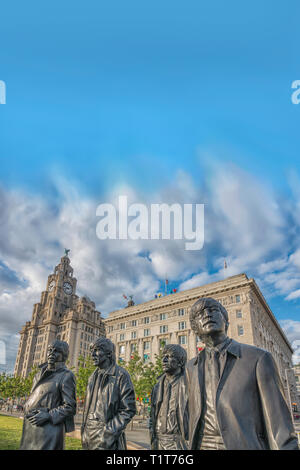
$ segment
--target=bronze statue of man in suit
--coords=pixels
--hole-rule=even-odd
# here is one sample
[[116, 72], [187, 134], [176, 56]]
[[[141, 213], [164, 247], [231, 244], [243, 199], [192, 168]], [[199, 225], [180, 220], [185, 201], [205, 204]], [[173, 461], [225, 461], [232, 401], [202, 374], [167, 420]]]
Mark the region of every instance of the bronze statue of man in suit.
[[69, 352], [69, 347], [67, 342], [57, 340], [50, 344], [48, 348], [47, 363], [42, 364], [39, 371], [34, 378], [31, 393], [24, 407], [24, 417], [23, 430], [20, 447], [21, 450], [62, 450], [64, 447], [64, 441], [65, 431], [70, 432], [74, 430], [74, 416], [76, 413], [76, 384], [74, 375], [65, 365]]
[[228, 312], [217, 300], [210, 298], [201, 298], [190, 308], [190, 322], [192, 328], [205, 344], [205, 348], [198, 355], [188, 363], [186, 371], [189, 415], [189, 445], [191, 449], [206, 450], [298, 450], [297, 438], [293, 426], [291, 414], [287, 405], [279, 373], [271, 354], [265, 350], [235, 341], [227, 336], [228, 323]]
[[164, 347], [162, 359], [162, 367], [164, 372], [159, 378], [151, 393], [151, 407], [149, 428], [150, 432], [151, 448], [154, 450], [182, 450], [187, 449], [185, 438], [187, 438], [188, 430], [187, 426], [188, 422], [186, 411], [186, 406], [184, 374], [184, 369], [187, 359], [186, 351], [180, 346], [176, 344], [169, 344]]
[[126, 449], [125, 429], [128, 424], [136, 413], [136, 406], [134, 389], [128, 372], [120, 366], [116, 365], [115, 352], [115, 346], [110, 340], [104, 337], [99, 337], [91, 346], [91, 352], [94, 364], [97, 367], [89, 379], [88, 383], [81, 431], [82, 445], [85, 450], [115, 450]]

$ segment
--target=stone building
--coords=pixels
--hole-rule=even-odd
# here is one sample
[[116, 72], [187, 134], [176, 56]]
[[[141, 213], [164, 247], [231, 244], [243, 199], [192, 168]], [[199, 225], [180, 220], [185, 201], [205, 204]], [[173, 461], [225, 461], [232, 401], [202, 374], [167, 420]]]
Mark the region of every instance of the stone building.
[[[300, 363], [296, 365], [295, 364], [293, 368], [294, 372], [296, 385], [298, 397], [299, 401], [300, 401]], [[300, 413], [300, 409], [299, 407], [299, 411]]]
[[189, 308], [199, 297], [212, 297], [221, 302], [228, 312], [230, 322], [228, 335], [240, 342], [254, 345], [267, 350], [271, 352], [279, 368], [282, 379], [286, 387], [285, 369], [292, 367], [292, 355], [293, 351], [285, 335], [263, 296], [254, 279], [249, 279], [244, 273], [226, 279], [199, 287], [157, 298], [141, 304], [127, 307], [110, 313], [104, 321], [106, 326], [106, 334], [116, 345], [118, 359], [128, 362], [135, 350], [146, 361], [155, 361], [155, 354], [158, 354], [162, 343], [177, 343], [186, 349], [189, 359], [195, 356], [198, 350], [203, 346], [190, 327], [189, 316]]
[[34, 305], [32, 319], [25, 324], [20, 332], [21, 336], [16, 361], [14, 374], [26, 377], [34, 365], [38, 365], [46, 361], [48, 344], [57, 338], [65, 341], [70, 345], [69, 366], [77, 369], [79, 356], [85, 356], [89, 353], [88, 346], [97, 337], [105, 334], [105, 327], [100, 312], [95, 309], [95, 304], [87, 297], [79, 298], [76, 294], [77, 281], [74, 275], [66, 249], [66, 255], [62, 257], [60, 262], [55, 268], [54, 272], [48, 276], [46, 290], [42, 292], [40, 302]]

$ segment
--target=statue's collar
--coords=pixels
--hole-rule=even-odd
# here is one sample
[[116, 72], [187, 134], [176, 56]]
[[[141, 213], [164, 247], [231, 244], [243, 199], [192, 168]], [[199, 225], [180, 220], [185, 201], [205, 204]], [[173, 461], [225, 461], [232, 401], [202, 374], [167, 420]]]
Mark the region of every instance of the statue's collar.
[[60, 369], [65, 368], [65, 362], [60, 361], [55, 363], [53, 368], [50, 369], [48, 366], [48, 363], [46, 362], [40, 365], [39, 368], [46, 370], [46, 369], [50, 372], [54, 372]]

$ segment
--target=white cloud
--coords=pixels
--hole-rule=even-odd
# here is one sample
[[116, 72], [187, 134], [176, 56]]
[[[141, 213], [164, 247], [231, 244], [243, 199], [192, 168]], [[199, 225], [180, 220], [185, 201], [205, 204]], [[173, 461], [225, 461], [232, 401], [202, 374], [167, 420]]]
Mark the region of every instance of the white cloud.
[[281, 326], [286, 334], [288, 339], [290, 342], [294, 351], [293, 358], [293, 363], [295, 364], [299, 364], [300, 362], [300, 321], [290, 320], [292, 319], [288, 319], [280, 321]]
[[288, 300], [294, 300], [300, 298], [300, 289], [298, 289], [292, 292], [287, 296], [286, 297], [285, 299]]
[[[300, 287], [300, 243], [297, 237], [298, 221], [292, 215], [299, 202], [292, 199], [284, 204], [279, 204], [277, 193], [252, 176], [233, 166], [219, 166], [213, 169], [207, 167], [201, 185], [194, 182], [198, 179], [180, 170], [173, 184], [147, 197], [130, 186], [114, 187], [111, 193], [95, 199], [83, 195], [76, 184], [56, 176], [56, 202], [51, 204], [43, 198], [19, 191], [0, 190], [0, 219], [2, 236], [0, 242], [0, 335], [15, 338], [16, 333], [25, 322], [31, 318], [33, 303], [39, 301], [41, 292], [46, 286], [47, 277], [62, 256], [64, 247], [71, 249], [70, 256], [78, 283], [78, 295], [88, 295], [105, 314], [124, 305], [123, 293], [134, 296], [135, 302], [142, 302], [153, 298], [165, 276], [180, 283], [179, 289], [183, 290], [219, 280], [225, 277], [245, 272], [256, 278], [265, 295], [279, 294], [285, 296], [286, 300], [297, 300]], [[128, 201], [149, 204], [157, 202], [174, 203], [205, 203], [205, 248], [197, 253], [184, 250], [184, 240], [121, 240], [99, 240], [96, 235], [96, 209], [99, 203], [110, 202], [116, 205], [120, 194], [128, 196]], [[9, 352], [11, 363], [13, 359], [13, 347]], [[228, 269], [222, 269], [226, 258]]]

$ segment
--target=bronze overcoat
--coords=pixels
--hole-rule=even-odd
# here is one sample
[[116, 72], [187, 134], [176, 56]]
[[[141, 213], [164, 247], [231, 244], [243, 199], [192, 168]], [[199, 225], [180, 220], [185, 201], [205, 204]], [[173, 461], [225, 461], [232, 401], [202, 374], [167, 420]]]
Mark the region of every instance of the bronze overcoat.
[[[126, 449], [125, 429], [127, 425], [136, 413], [136, 405], [134, 388], [128, 372], [118, 365], [114, 364], [104, 373], [101, 381], [99, 395], [101, 399], [96, 406], [96, 411], [91, 413], [90, 407], [93, 395], [96, 375], [96, 370], [90, 377], [88, 383], [83, 416], [83, 420], [81, 429], [82, 443], [84, 449]], [[102, 410], [97, 415], [97, 408]]]
[[[64, 446], [64, 439], [65, 431], [70, 432], [74, 430], [74, 416], [76, 413], [76, 384], [74, 375], [63, 363], [59, 363], [54, 371], [49, 371], [46, 364], [41, 364], [39, 372], [35, 375], [30, 395], [24, 407], [24, 421], [20, 449], [23, 450], [61, 450]], [[47, 410], [50, 415], [50, 421], [40, 426], [32, 425], [26, 418], [26, 414], [35, 409], [40, 409]]]

